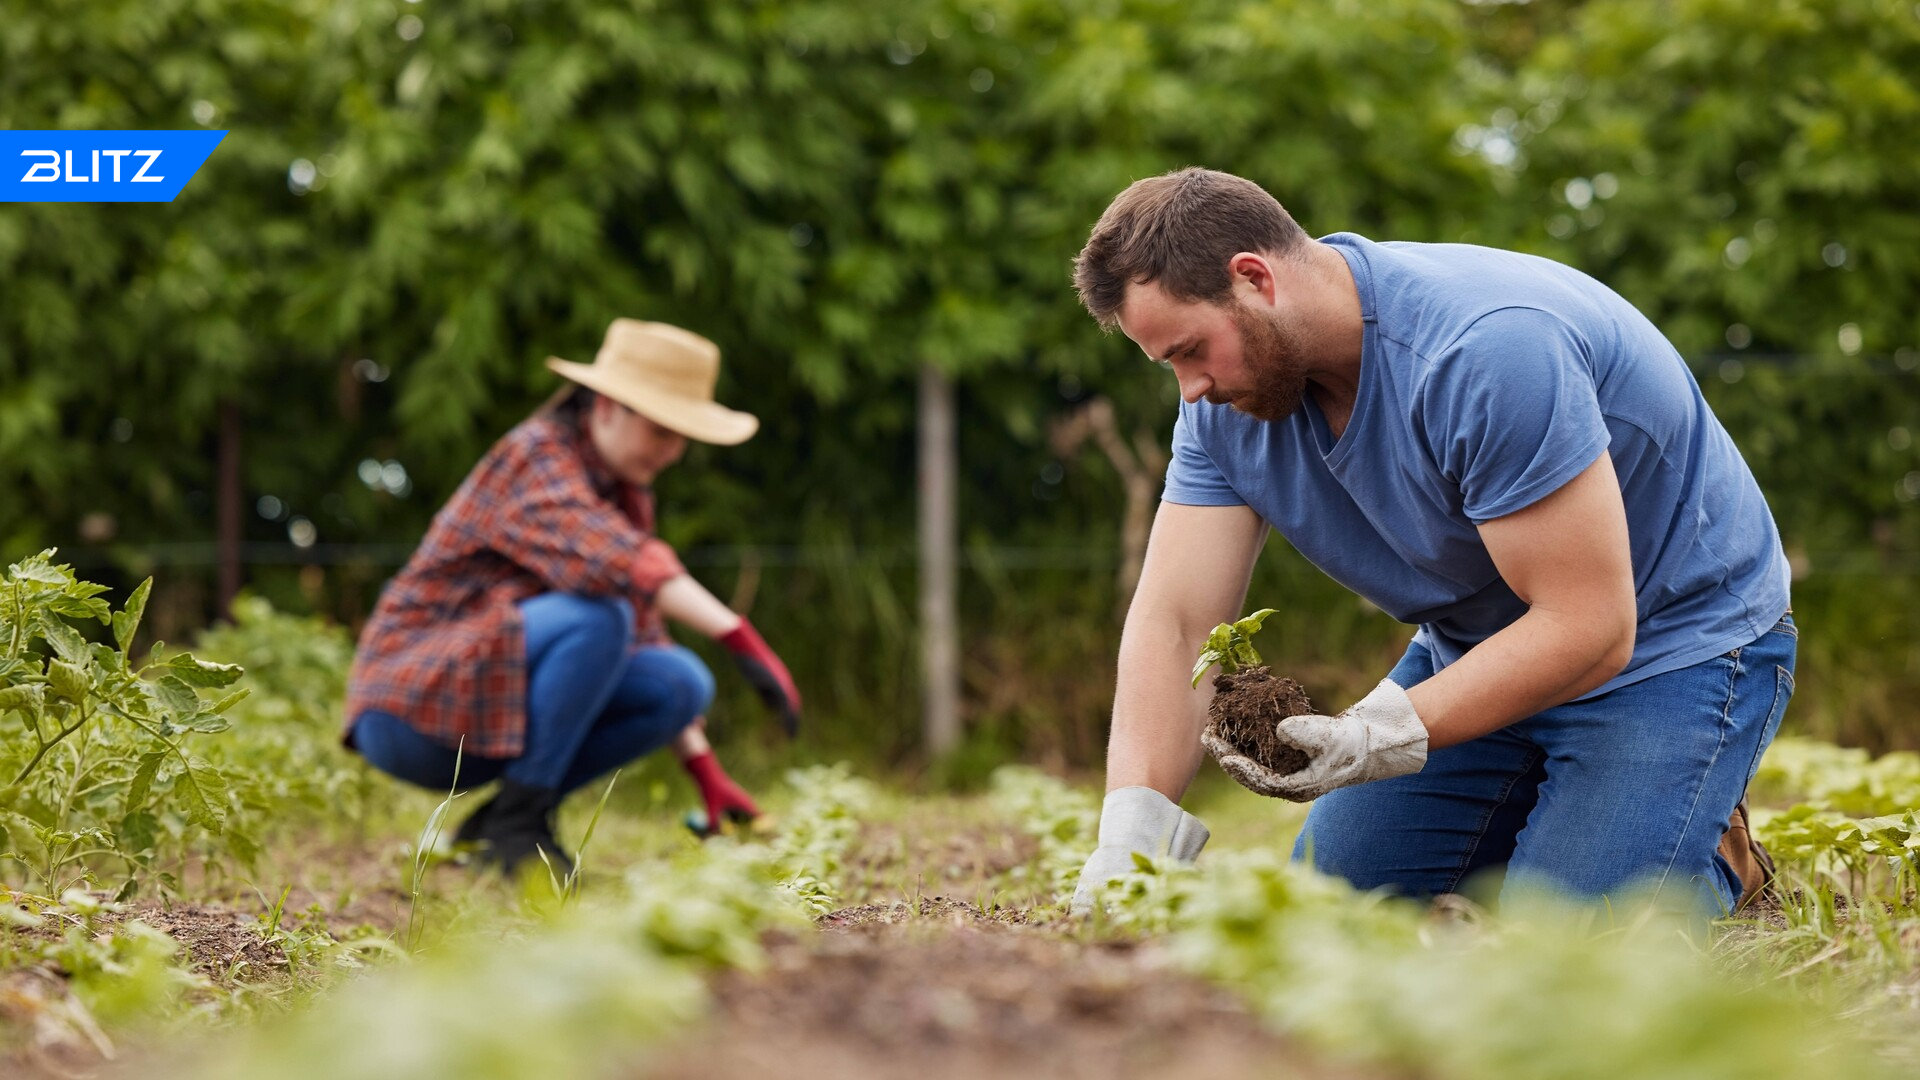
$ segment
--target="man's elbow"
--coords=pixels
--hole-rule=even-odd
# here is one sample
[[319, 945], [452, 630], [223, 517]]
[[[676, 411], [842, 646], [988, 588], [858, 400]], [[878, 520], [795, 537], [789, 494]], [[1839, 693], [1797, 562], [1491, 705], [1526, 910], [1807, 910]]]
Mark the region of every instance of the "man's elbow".
[[1637, 613], [1630, 605], [1623, 615], [1617, 616], [1607, 621], [1612, 630], [1606, 639], [1600, 660], [1595, 664], [1596, 685], [1609, 681], [1625, 670], [1631, 661], [1636, 643], [1637, 625]]

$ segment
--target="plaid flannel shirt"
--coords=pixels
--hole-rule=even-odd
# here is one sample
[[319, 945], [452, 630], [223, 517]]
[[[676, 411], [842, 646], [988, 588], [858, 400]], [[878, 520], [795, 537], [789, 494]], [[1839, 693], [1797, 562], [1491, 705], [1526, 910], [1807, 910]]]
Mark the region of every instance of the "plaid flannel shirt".
[[523, 625], [517, 602], [547, 592], [626, 597], [634, 606], [636, 643], [661, 642], [667, 635], [653, 598], [659, 587], [685, 571], [671, 547], [655, 536], [652, 490], [622, 482], [609, 471], [577, 425], [560, 417], [536, 416], [517, 426], [492, 447], [434, 519], [426, 536], [400, 573], [388, 583], [359, 639], [345, 708], [350, 747], [352, 722], [366, 709], [388, 712], [438, 742], [487, 758], [516, 758], [524, 749], [527, 677]]

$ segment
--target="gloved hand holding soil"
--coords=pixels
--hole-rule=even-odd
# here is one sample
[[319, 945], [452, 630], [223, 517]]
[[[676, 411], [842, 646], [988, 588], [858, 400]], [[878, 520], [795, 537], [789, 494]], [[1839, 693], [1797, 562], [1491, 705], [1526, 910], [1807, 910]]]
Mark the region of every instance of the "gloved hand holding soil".
[[1242, 771], [1228, 766], [1226, 758], [1245, 757], [1276, 775], [1289, 775], [1306, 767], [1309, 757], [1299, 749], [1280, 740], [1275, 728], [1286, 717], [1311, 714], [1314, 710], [1302, 686], [1293, 679], [1274, 676], [1265, 664], [1233, 672], [1222, 672], [1214, 678], [1216, 694], [1209, 707], [1209, 721], [1202, 734], [1202, 743], [1229, 774], [1240, 780]]

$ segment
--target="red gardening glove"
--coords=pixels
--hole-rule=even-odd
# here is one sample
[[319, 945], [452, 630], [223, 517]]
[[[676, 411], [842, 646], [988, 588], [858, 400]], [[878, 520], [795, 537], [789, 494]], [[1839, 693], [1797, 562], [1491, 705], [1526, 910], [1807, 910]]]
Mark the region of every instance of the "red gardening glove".
[[769, 708], [775, 710], [786, 733], [790, 736], [796, 735], [801, 711], [801, 698], [787, 668], [744, 616], [739, 625], [716, 640], [732, 654], [737, 667]]
[[749, 822], [761, 816], [761, 811], [748, 794], [724, 771], [713, 752], [708, 751], [683, 761], [683, 765], [699, 788], [706, 810], [706, 836], [719, 833], [723, 822], [729, 820], [739, 823]]

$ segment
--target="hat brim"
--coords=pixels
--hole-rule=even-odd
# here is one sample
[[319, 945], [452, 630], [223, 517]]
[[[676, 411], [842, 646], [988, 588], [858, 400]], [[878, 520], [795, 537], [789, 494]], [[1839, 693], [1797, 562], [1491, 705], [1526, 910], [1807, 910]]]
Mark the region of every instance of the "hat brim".
[[725, 407], [716, 402], [663, 393], [646, 386], [608, 376], [605, 371], [590, 365], [550, 356], [546, 362], [547, 367], [560, 376], [610, 398], [655, 422], [690, 439], [707, 444], [729, 446], [743, 443], [757, 432], [759, 420], [751, 414]]

